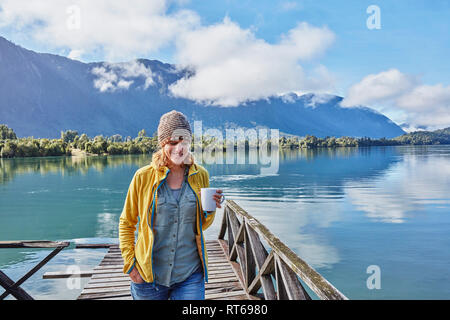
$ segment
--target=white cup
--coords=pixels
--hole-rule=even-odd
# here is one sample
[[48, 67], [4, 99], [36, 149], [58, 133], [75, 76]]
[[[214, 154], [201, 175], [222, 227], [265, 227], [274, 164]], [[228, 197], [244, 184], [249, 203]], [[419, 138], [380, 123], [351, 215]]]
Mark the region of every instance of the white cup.
[[[216, 210], [216, 203], [213, 197], [213, 195], [217, 194], [216, 191], [219, 188], [201, 188], [201, 197], [202, 207], [204, 211], [212, 211]], [[222, 198], [220, 204], [222, 204], [225, 199], [225, 195], [221, 194]]]

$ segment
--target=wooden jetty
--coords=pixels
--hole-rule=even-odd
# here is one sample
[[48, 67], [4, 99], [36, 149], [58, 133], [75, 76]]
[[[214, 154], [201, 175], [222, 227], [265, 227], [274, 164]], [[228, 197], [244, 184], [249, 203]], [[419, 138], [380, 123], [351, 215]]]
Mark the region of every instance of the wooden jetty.
[[[346, 300], [345, 296], [303, 260], [299, 257], [256, 219], [250, 215], [232, 200], [226, 200], [221, 227], [217, 240], [206, 241], [206, 248], [208, 255], [208, 281], [205, 285], [205, 299], [210, 300], [251, 300], [255, 299], [278, 300], [311, 300], [310, 293], [315, 294], [319, 299]], [[123, 273], [123, 261], [118, 244], [79, 244], [76, 248], [109, 248], [99, 265], [92, 270], [76, 273], [46, 272], [43, 277], [49, 279], [75, 277], [88, 277], [90, 278], [77, 299], [116, 300], [123, 300], [132, 299], [130, 291], [130, 277]]]
[[[90, 246], [78, 245], [77, 248], [90, 248], [109, 247], [108, 251], [99, 265], [90, 271], [85, 271], [78, 274], [74, 274], [71, 276], [90, 277], [89, 281], [85, 286], [77, 299], [83, 300], [87, 299], [104, 300], [131, 300], [130, 285], [130, 280], [129, 276], [123, 273], [123, 261], [118, 245], [110, 245]], [[205, 285], [205, 299], [209, 300], [220, 299], [233, 299], [246, 300], [251, 298], [246, 292], [240, 283], [231, 263], [227, 258], [221, 245], [218, 239], [213, 241], [206, 241], [206, 247], [208, 255], [208, 269], [209, 281]], [[68, 277], [68, 273], [48, 272], [43, 277], [47, 279], [62, 278]]]

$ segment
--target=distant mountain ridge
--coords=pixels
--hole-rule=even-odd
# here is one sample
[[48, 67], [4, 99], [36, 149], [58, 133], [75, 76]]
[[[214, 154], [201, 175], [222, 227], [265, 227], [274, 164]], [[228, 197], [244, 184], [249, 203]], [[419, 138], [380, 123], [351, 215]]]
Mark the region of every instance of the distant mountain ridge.
[[[406, 133], [402, 128], [380, 113], [367, 107], [343, 108], [339, 105], [343, 98], [338, 96], [309, 94], [299, 96], [294, 93], [246, 103], [235, 107], [210, 106], [187, 99], [173, 97], [170, 93], [169, 86], [184, 77], [189, 77], [192, 71], [178, 69], [173, 65], [154, 60], [140, 59], [130, 63], [135, 76], [120, 78], [113, 82], [108, 82], [120, 73], [127, 74], [129, 65], [125, 64], [93, 63], [85, 63], [53, 54], [39, 53], [22, 48], [0, 36], [0, 123], [6, 124], [16, 132], [18, 137], [33, 136], [37, 138], [58, 138], [61, 132], [70, 129], [93, 136], [101, 134], [109, 136], [116, 134], [135, 137], [140, 129], [145, 129], [148, 134], [153, 134], [157, 129], [160, 116], [166, 112], [176, 109], [186, 114], [193, 127], [194, 120], [202, 120], [203, 130], [207, 128], [216, 128], [223, 131], [227, 128], [260, 128], [279, 129], [281, 133], [300, 136], [313, 135], [318, 137], [335, 136], [369, 137], [374, 138], [392, 138]], [[151, 69], [151, 80], [148, 74]]]

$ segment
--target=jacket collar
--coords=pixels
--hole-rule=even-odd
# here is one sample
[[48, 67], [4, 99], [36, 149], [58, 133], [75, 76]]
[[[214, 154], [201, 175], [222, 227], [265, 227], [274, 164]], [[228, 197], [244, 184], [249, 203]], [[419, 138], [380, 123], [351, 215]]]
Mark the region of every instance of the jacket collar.
[[[158, 170], [153, 162], [151, 163], [152, 167], [156, 169], [157, 181], [161, 181], [162, 180], [167, 176], [169, 169], [166, 165]], [[189, 169], [188, 176], [198, 173], [198, 167], [196, 163], [193, 163], [193, 164], [189, 166]]]

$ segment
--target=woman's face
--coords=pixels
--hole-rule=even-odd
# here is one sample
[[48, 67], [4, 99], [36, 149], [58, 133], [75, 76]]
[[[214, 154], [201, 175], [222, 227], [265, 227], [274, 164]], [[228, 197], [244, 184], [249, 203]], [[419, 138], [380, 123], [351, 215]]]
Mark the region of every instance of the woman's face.
[[189, 141], [182, 139], [178, 139], [180, 140], [171, 140], [167, 143], [165, 144], [164, 149], [164, 150], [174, 165], [180, 165], [183, 163], [189, 163], [189, 156], [188, 158], [190, 147], [190, 142], [187, 142]]

